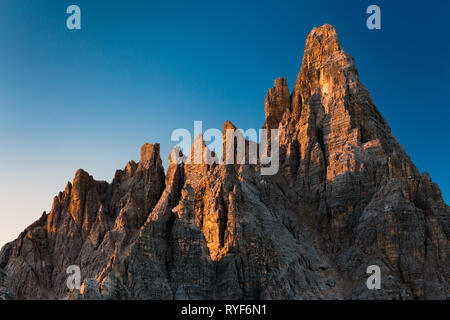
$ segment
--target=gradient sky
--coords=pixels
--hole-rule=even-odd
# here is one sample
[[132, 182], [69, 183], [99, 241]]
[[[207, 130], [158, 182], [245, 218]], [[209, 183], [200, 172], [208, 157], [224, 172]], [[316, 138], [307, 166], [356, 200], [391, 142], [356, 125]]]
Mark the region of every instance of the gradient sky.
[[[335, 25], [344, 49], [354, 56], [361, 80], [371, 93], [375, 103], [390, 125], [394, 134], [420, 170], [429, 172], [434, 182], [439, 184], [446, 202], [450, 203], [450, 171], [447, 164], [450, 154], [447, 130], [449, 126], [450, 42], [448, 22], [450, 2], [445, 0], [411, 1], [227, 1], [70, 1], [0, 0], [0, 246], [14, 238], [46, 210], [50, 210], [53, 197], [72, 180], [77, 169], [82, 167], [97, 179], [110, 181], [116, 169], [121, 168], [131, 159], [138, 160], [140, 146], [146, 142], [160, 142], [165, 164], [170, 148], [175, 144], [170, 141], [171, 132], [178, 127], [193, 130], [193, 120], [202, 120], [204, 128], [221, 128], [224, 121], [229, 119], [240, 128], [260, 128], [264, 120], [264, 97], [276, 77], [285, 76], [292, 91], [300, 66], [306, 37], [313, 27], [328, 23]], [[82, 30], [70, 32], [66, 27], [66, 8], [72, 4], [80, 5], [82, 17]], [[381, 7], [382, 30], [366, 29], [366, 8], [373, 3]]]

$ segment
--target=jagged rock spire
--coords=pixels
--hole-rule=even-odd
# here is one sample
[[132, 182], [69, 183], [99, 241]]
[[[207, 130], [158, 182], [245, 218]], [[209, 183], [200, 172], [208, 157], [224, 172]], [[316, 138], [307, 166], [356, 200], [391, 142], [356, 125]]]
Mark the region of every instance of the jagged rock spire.
[[278, 129], [278, 126], [282, 118], [284, 112], [290, 109], [290, 95], [288, 87], [286, 78], [281, 77], [274, 80], [274, 87], [269, 90], [265, 98], [265, 103], [264, 107], [265, 115], [265, 122], [263, 126], [264, 129]]
[[[302, 65], [291, 97], [284, 78], [277, 79], [267, 95], [265, 103], [266, 120], [264, 128], [280, 128], [281, 170], [275, 176], [261, 176], [257, 166], [236, 165], [226, 166], [205, 164], [202, 157], [207, 149], [201, 136], [196, 136], [189, 160], [199, 151], [200, 164], [171, 162], [165, 178], [157, 144], [144, 144], [138, 164], [131, 160], [123, 170], [118, 170], [111, 184], [94, 180], [88, 173], [79, 169], [74, 180], [55, 198], [52, 210], [27, 228], [16, 240], [4, 246], [0, 252], [0, 298], [7, 295], [18, 298], [49, 299], [66, 297], [69, 292], [65, 285], [66, 267], [79, 264], [86, 282], [80, 295], [70, 294], [70, 298], [147, 299], [421, 299], [449, 299], [449, 224], [450, 208], [443, 202], [439, 189], [427, 174], [421, 175], [395, 138], [359, 79], [353, 59], [340, 45], [335, 28], [329, 25], [314, 28], [307, 38]], [[366, 290], [367, 265], [379, 265], [383, 277], [381, 290]], [[237, 128], [229, 121], [224, 123], [224, 131]], [[224, 140], [224, 146], [232, 142]]]

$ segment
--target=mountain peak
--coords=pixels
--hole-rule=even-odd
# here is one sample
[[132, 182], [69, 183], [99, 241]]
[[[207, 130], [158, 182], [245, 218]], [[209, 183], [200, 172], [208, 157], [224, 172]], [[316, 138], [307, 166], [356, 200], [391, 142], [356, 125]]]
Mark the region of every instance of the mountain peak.
[[327, 44], [328, 46], [331, 44], [336, 45], [338, 49], [341, 49], [340, 43], [338, 39], [338, 35], [336, 30], [335, 27], [329, 24], [324, 24], [324, 25], [317, 27], [313, 28], [310, 33], [307, 37], [306, 43], [308, 44], [312, 44], [316, 45]]
[[160, 154], [160, 147], [159, 143], [152, 144], [150, 143], [146, 143], [141, 147], [140, 154], [140, 161], [139, 163], [142, 167], [151, 163], [155, 164], [157, 163], [161, 163]]
[[[222, 167], [206, 160], [216, 157], [207, 148], [201, 134], [196, 136], [185, 164], [175, 161], [176, 156], [184, 158], [178, 149], [172, 149], [167, 176], [161, 164], [159, 143], [142, 145], [139, 165], [131, 161], [124, 170], [118, 170], [112, 184], [98, 182], [82, 170], [78, 171], [73, 182], [55, 199], [50, 215], [45, 215], [0, 251], [0, 299], [6, 290], [19, 299], [79, 298], [84, 299], [315, 299], [448, 299], [449, 285], [448, 241], [450, 208], [443, 202], [438, 186], [432, 182], [428, 174], [421, 175], [394, 136], [358, 77], [353, 58], [343, 50], [334, 27], [327, 24], [313, 29], [307, 37], [302, 65], [291, 96], [285, 78], [277, 78], [266, 96], [264, 108], [266, 117], [263, 128], [279, 130], [280, 169], [275, 175], [261, 176], [261, 165], [241, 164], [235, 152], [233, 165]], [[78, 264], [83, 271], [84, 289], [77, 295], [69, 293], [65, 283], [67, 267]], [[383, 276], [381, 290], [367, 290], [367, 267], [371, 265], [379, 266]], [[224, 131], [237, 128], [228, 120], [223, 126]], [[253, 141], [245, 140], [245, 158]], [[229, 142], [226, 137], [223, 141], [224, 157]], [[89, 288], [94, 288], [94, 295], [89, 294]]]
[[324, 59], [326, 60], [334, 57], [334, 56], [342, 51], [342, 47], [339, 40], [335, 27], [328, 24], [324, 24], [323, 26], [314, 28], [306, 38], [305, 49], [305, 54], [303, 60], [305, 63], [305, 59], [308, 64], [312, 64], [317, 63]]

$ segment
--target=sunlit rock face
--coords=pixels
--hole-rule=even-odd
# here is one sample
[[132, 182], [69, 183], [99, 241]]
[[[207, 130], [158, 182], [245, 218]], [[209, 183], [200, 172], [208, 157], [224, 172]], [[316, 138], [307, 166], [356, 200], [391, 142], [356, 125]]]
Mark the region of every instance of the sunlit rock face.
[[[171, 161], [166, 176], [161, 163], [158, 144], [144, 144], [139, 163], [130, 161], [123, 170], [118, 170], [112, 183], [95, 181], [88, 173], [78, 170], [74, 179], [55, 199], [52, 210], [30, 226], [14, 241], [4, 246], [0, 253], [0, 297], [22, 299], [296, 299], [449, 299], [449, 208], [443, 201], [439, 189], [427, 173], [421, 175], [395, 138], [359, 78], [353, 58], [343, 50], [334, 27], [326, 25], [313, 29], [307, 38], [302, 65], [291, 95], [285, 78], [278, 78], [267, 94], [264, 107], [266, 118], [263, 128], [279, 130], [281, 160], [279, 173], [272, 176], [261, 175], [259, 165], [221, 165], [202, 162], [182, 164]], [[71, 265], [81, 266], [83, 284], [80, 292], [66, 288], [66, 268]], [[371, 265], [379, 265], [382, 277], [380, 290], [368, 290], [366, 269]], [[206, 149], [202, 137], [196, 137], [192, 151]], [[226, 121], [223, 129], [235, 129], [233, 123]]]

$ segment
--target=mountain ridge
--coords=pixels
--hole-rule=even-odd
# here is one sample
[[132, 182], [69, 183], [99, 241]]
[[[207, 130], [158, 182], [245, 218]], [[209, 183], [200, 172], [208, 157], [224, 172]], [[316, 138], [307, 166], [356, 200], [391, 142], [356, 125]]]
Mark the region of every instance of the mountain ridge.
[[[291, 93], [284, 78], [278, 78], [266, 95], [264, 109], [266, 115], [263, 129], [279, 129], [280, 155], [280, 171], [274, 176], [261, 176], [260, 165], [243, 165], [177, 164], [171, 156], [166, 175], [159, 155], [159, 144], [143, 144], [139, 163], [130, 160], [123, 170], [117, 170], [112, 183], [96, 181], [82, 169], [78, 170], [73, 181], [54, 200], [52, 210], [27, 228], [16, 240], [5, 245], [0, 252], [0, 296], [21, 299], [357, 299], [450, 299], [448, 245], [450, 208], [444, 203], [439, 188], [426, 173], [421, 175], [392, 133], [389, 126], [377, 109], [368, 91], [360, 81], [353, 57], [343, 50], [334, 27], [327, 24], [312, 30], [307, 38], [301, 68]], [[80, 265], [84, 281], [80, 292], [66, 289], [66, 270], [69, 265]], [[379, 265], [382, 275], [381, 290], [368, 290], [366, 268], [371, 265]], [[235, 128], [231, 122], [226, 121], [223, 128]]]

